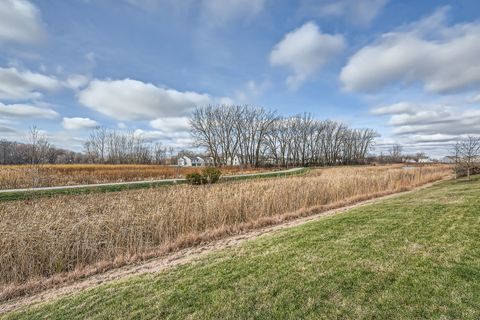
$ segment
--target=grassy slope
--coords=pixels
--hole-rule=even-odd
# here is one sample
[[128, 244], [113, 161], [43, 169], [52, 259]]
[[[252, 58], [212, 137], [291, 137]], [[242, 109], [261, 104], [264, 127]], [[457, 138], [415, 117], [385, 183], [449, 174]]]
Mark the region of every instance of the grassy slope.
[[283, 318], [402, 319], [426, 318], [447, 319], [480, 319], [480, 179], [470, 182], [449, 182], [427, 189], [353, 210], [346, 213], [278, 232], [235, 248], [211, 254], [197, 262], [154, 275], [146, 275], [106, 285], [23, 312], [9, 315], [13, 318], [131, 318], [258, 318], [262, 319]]
[[[13, 201], [20, 200], [43, 197], [50, 197], [58, 195], [67, 195], [93, 193], [108, 192], [115, 192], [129, 190], [161, 187], [187, 183], [185, 179], [180, 179], [176, 182], [168, 181], [146, 182], [119, 184], [104, 186], [93, 186], [81, 188], [69, 188], [61, 189], [41, 190], [21, 192], [10, 192], [0, 193], [0, 202], [5, 201]], [[262, 179], [282, 177], [303, 174], [307, 172], [308, 168], [303, 168], [296, 171], [286, 172], [276, 172], [253, 174], [242, 176], [222, 176], [222, 180], [231, 181], [254, 179]]]

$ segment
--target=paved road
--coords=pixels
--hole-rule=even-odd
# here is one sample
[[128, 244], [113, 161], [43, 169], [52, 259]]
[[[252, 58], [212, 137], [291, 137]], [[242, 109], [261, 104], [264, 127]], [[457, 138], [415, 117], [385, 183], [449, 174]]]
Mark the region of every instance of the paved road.
[[[187, 179], [182, 178], [180, 179], [173, 179], [151, 180], [124, 182], [123, 182], [92, 184], [76, 185], [64, 186], [42, 187], [32, 188], [12, 189], [0, 190], [0, 193], [5, 193], [26, 192], [35, 191], [58, 190], [68, 189], [87, 188], [104, 187], [113, 186], [143, 184], [158, 184], [156, 183], [174, 184], [178, 182], [183, 182]], [[244, 177], [255, 176], [261, 177], [262, 176], [267, 176], [275, 174], [290, 173], [303, 170], [305, 168], [293, 168], [288, 170], [276, 171], [272, 171], [260, 173], [245, 174], [239, 175], [234, 175], [222, 176], [222, 179], [232, 179]]]

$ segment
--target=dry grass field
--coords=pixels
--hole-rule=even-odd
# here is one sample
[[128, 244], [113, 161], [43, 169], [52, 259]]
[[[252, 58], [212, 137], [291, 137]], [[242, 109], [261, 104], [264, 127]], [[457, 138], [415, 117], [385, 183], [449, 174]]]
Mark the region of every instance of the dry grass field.
[[82, 276], [142, 259], [218, 237], [349, 204], [374, 197], [411, 189], [417, 186], [443, 178], [451, 174], [449, 166], [425, 166], [406, 170], [398, 167], [344, 167], [315, 170], [305, 176], [232, 182], [206, 186], [179, 186], [102, 194], [72, 195], [2, 203], [0, 207], [0, 299], [33, 288], [49, 277], [58, 281]]
[[[67, 165], [40, 165], [36, 166], [22, 165], [0, 165], [0, 189], [10, 189], [36, 187], [44, 187], [102, 183], [136, 181], [183, 177], [187, 174], [201, 171], [200, 167], [182, 167], [158, 165], [113, 165], [81, 164], [69, 164]], [[222, 174], [235, 174], [255, 172], [262, 170], [253, 168], [245, 169], [241, 169], [238, 167], [227, 167], [222, 169]]]

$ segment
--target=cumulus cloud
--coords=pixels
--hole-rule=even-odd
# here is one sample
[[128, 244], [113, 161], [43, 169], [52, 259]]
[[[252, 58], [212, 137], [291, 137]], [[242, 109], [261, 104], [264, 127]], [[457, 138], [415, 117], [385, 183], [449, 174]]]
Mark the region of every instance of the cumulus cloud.
[[62, 125], [64, 129], [68, 130], [72, 130], [91, 129], [96, 127], [99, 125], [98, 122], [89, 118], [73, 117], [72, 118], [64, 117], [62, 121]]
[[417, 22], [382, 35], [376, 42], [362, 48], [350, 58], [346, 66], [342, 69], [340, 77], [346, 89], [352, 91], [375, 92], [385, 87], [397, 83], [410, 84], [421, 83], [426, 91], [438, 93], [448, 93], [467, 89], [480, 84], [480, 40], [480, 22], [458, 24], [451, 26], [446, 26], [446, 16], [449, 8], [441, 8], [432, 15]]
[[30, 1], [24, 0], [2, 0], [0, 3], [0, 41], [9, 42], [15, 42], [25, 44], [29, 44], [36, 43], [42, 40], [45, 36], [43, 25], [41, 21], [40, 12]]
[[60, 115], [55, 111], [48, 108], [43, 108], [36, 106], [25, 104], [14, 104], [6, 105], [0, 102], [0, 115], [11, 118], [36, 118], [55, 119]]
[[9, 68], [0, 68], [0, 99], [13, 100], [22, 100], [37, 99], [42, 97], [41, 91], [54, 91], [59, 89], [63, 86], [62, 82], [58, 80], [54, 77], [32, 72], [27, 70], [19, 70], [16, 68], [13, 67]]
[[322, 33], [314, 22], [308, 22], [299, 28], [289, 33], [275, 46], [270, 55], [270, 63], [274, 66], [281, 66], [286, 67], [294, 73], [287, 78], [287, 84], [290, 88], [295, 89], [327, 63], [333, 56], [340, 53], [345, 47], [345, 41], [343, 35], [333, 35]]
[[322, 17], [332, 17], [336, 18], [341, 17], [346, 19], [350, 23], [357, 25], [368, 25], [381, 11], [388, 2], [388, 0], [361, 0], [363, 1], [355, 0], [304, 0], [301, 9], [302, 13], [309, 16], [314, 15]]
[[176, 117], [184, 115], [191, 111], [194, 107], [207, 105], [213, 101], [209, 95], [189, 91], [185, 92], [181, 92], [173, 89], [162, 88], [149, 83], [145, 83], [140, 81], [126, 78], [122, 80], [94, 80], [84, 89], [79, 92], [78, 99], [81, 104], [100, 113], [121, 121], [138, 120], [151, 120], [163, 117]]
[[172, 117], [168, 118], [160, 118], [153, 120], [149, 123], [152, 128], [160, 130], [164, 132], [170, 132], [187, 131], [189, 128], [189, 121], [188, 117]]

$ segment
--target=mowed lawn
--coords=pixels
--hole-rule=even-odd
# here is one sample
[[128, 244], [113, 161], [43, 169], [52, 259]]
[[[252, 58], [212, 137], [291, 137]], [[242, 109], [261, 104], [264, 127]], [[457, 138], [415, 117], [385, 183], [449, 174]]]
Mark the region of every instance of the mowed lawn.
[[267, 319], [426, 319], [480, 319], [480, 178], [468, 182], [445, 182], [433, 187], [387, 200], [266, 236], [237, 247], [208, 255], [192, 263], [157, 274], [150, 274], [98, 287], [70, 297], [7, 316], [7, 318], [62, 318], [69, 319], [90, 318], [111, 319], [115, 318], [230, 319], [248, 318]]

